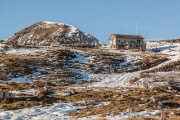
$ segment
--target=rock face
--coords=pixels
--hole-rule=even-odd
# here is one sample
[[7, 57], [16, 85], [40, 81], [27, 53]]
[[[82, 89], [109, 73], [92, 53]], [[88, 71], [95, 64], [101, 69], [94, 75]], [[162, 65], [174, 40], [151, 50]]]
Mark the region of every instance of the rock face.
[[24, 45], [43, 46], [58, 46], [62, 44], [67, 44], [84, 43], [93, 45], [98, 44], [104, 46], [104, 43], [101, 42], [97, 39], [91, 35], [83, 32], [76, 28], [72, 26], [67, 24], [51, 22], [43, 21], [37, 23], [18, 32], [13, 35], [15, 36], [13, 36], [7, 40], [6, 41], [7, 44], [12, 45]]

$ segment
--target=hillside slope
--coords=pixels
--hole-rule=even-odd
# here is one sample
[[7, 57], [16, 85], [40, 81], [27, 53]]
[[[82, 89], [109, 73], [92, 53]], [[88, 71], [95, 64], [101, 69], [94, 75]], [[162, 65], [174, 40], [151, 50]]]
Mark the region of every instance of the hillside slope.
[[80, 43], [84, 43], [88, 44], [93, 45], [97, 44], [101, 46], [104, 46], [104, 43], [101, 42], [97, 39], [91, 35], [83, 32], [76, 28], [70, 25], [61, 23], [49, 22], [45, 21], [41, 21], [16, 33], [10, 38], [5, 42], [11, 45], [25, 45], [44, 46], [57, 46], [63, 44], [71, 44]]
[[0, 119], [27, 119], [25, 120], [39, 119], [52, 120], [60, 119], [73, 120], [71, 119], [85, 120], [98, 119], [117, 120], [122, 120], [126, 119], [131, 120], [159, 120], [163, 119], [172, 120], [180, 120], [180, 97], [179, 93], [180, 89], [180, 43], [173, 44], [169, 43], [147, 42], [147, 47], [148, 51], [120, 50], [100, 49], [69, 47], [56, 47], [14, 48], [7, 49], [4, 53], [0, 53], [0, 98], [1, 102]]

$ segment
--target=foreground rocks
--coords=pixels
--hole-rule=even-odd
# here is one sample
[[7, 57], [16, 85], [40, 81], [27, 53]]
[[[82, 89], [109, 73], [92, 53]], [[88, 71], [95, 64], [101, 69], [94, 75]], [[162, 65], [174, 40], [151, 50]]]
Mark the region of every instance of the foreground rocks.
[[5, 90], [0, 90], [0, 100], [7, 99], [14, 99], [15, 97], [15, 95], [14, 94], [9, 92]]

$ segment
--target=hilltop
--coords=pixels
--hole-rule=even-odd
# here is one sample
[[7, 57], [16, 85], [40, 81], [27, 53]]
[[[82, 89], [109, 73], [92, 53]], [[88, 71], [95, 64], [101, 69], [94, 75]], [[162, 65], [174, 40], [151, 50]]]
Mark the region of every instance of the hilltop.
[[81, 44], [81, 43], [89, 45], [95, 45], [104, 46], [105, 44], [98, 40], [98, 39], [87, 33], [85, 33], [71, 25], [62, 23], [50, 22], [46, 21], [42, 21], [37, 23], [36, 23], [16, 33], [10, 38], [5, 41], [8, 44], [14, 46], [21, 45], [40, 46], [58, 46], [64, 44]]

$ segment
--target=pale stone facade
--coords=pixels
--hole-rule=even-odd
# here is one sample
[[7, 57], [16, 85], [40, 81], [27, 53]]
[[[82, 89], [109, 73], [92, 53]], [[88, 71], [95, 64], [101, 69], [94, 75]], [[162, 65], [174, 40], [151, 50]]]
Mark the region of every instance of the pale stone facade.
[[146, 49], [146, 45], [144, 41], [143, 42], [144, 38], [142, 36], [138, 35], [129, 35], [117, 34], [113, 34], [109, 37], [110, 43], [110, 48], [113, 49], [139, 49], [144, 50]]

